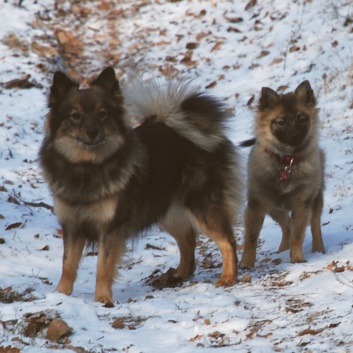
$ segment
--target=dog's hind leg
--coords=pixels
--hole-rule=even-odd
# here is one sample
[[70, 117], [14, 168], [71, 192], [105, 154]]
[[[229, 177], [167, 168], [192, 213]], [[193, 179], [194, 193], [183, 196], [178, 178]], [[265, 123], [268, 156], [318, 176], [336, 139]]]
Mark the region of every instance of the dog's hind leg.
[[222, 212], [221, 208], [220, 206], [217, 210], [215, 209], [206, 213], [193, 212], [195, 219], [197, 225], [203, 233], [211, 238], [216, 243], [220, 250], [222, 255], [223, 268], [221, 276], [215, 283], [216, 286], [230, 286], [236, 284], [237, 280], [237, 264], [236, 245], [236, 241], [233, 233], [232, 222], [227, 216], [227, 212]]
[[322, 237], [321, 226], [321, 215], [323, 207], [323, 194], [321, 190], [320, 192], [314, 200], [313, 202], [312, 211], [311, 221], [312, 243], [312, 252], [320, 252], [324, 253], [325, 251]]
[[167, 232], [174, 237], [178, 245], [180, 254], [180, 262], [175, 276], [180, 278], [185, 279], [189, 278], [194, 272], [195, 268], [195, 258], [196, 236], [197, 234], [189, 219], [190, 218], [186, 213], [179, 210], [174, 209], [168, 213], [164, 220], [161, 223], [161, 229]]
[[125, 251], [125, 238], [121, 236], [122, 232], [116, 234], [112, 233], [107, 236], [102, 236], [99, 241], [99, 245], [97, 267], [95, 301], [104, 303], [107, 307], [114, 307], [112, 295], [112, 285], [116, 275], [116, 266], [120, 261]]
[[85, 244], [85, 238], [71, 233], [71, 231], [67, 231], [64, 229], [63, 241], [64, 245], [63, 263], [62, 270], [62, 275], [58, 285], [56, 291], [67, 295], [71, 294], [73, 289], [73, 285], [76, 279], [78, 266], [80, 261]]
[[270, 215], [273, 219], [276, 222], [280, 225], [282, 232], [282, 239], [280, 245], [277, 252], [281, 252], [289, 249], [290, 245], [290, 219], [287, 211], [275, 210], [270, 211]]

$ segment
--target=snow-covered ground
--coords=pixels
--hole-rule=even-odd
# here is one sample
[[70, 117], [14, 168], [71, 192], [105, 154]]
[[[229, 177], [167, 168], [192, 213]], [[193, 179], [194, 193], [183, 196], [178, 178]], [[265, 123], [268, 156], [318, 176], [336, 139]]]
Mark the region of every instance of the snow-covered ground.
[[[257, 0], [197, 0], [177, 1], [157, 0], [119, 1], [9, 0], [0, 2], [0, 314], [0, 352], [52, 352], [59, 349], [64, 352], [188, 353], [207, 352], [216, 347], [226, 352], [353, 352], [353, 53], [353, 3], [349, 0]], [[302, 264], [290, 264], [288, 251], [276, 254], [280, 239], [280, 228], [268, 218], [262, 231], [256, 266], [253, 271], [239, 271], [239, 285], [229, 288], [215, 288], [212, 283], [220, 274], [221, 259], [217, 247], [202, 236], [197, 251], [197, 268], [193, 278], [177, 288], [155, 289], [149, 282], [155, 270], [163, 272], [178, 265], [178, 249], [172, 238], [156, 229], [135, 244], [131, 245], [114, 288], [115, 308], [105, 308], [94, 300], [96, 256], [91, 254], [83, 259], [72, 297], [53, 292], [61, 274], [62, 244], [60, 227], [50, 209], [52, 201], [37, 163], [37, 153], [42, 137], [47, 92], [54, 70], [64, 69], [77, 79], [89, 77], [109, 65], [114, 66], [123, 84], [136, 75], [170, 76], [194, 79], [195, 85], [224, 100], [234, 117], [228, 134], [236, 144], [251, 137], [254, 111], [261, 87], [266, 86], [286, 92], [293, 89], [304, 79], [310, 80], [319, 100], [321, 123], [321, 144], [327, 155], [325, 205], [322, 222], [326, 254], [312, 254], [309, 228], [303, 251], [308, 261]], [[53, 318], [63, 319], [72, 329], [72, 333], [55, 343], [46, 338], [47, 327]], [[242, 254], [243, 229], [241, 218], [236, 233], [239, 246], [238, 257]], [[248, 149], [242, 149], [245, 168]]]

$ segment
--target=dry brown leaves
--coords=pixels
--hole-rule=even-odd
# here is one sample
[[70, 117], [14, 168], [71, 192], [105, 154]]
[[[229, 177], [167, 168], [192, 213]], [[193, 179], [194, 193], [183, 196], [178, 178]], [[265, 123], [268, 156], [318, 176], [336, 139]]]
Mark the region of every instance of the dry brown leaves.
[[[218, 348], [230, 346], [230, 341], [229, 337], [225, 334], [219, 331], [215, 331], [206, 335], [202, 335], [200, 334], [193, 337], [188, 340], [190, 342], [196, 342], [204, 338], [209, 342], [210, 342], [210, 347], [214, 348]], [[197, 347], [204, 347], [206, 346], [202, 343], [197, 343]]]
[[10, 345], [6, 346], [0, 346], [0, 353], [19, 353], [22, 351], [19, 348], [10, 346]]
[[73, 329], [64, 321], [60, 319], [53, 319], [50, 323], [47, 331], [46, 338], [53, 342], [60, 343], [70, 343], [68, 336], [69, 336], [73, 333]]
[[332, 323], [334, 324], [330, 324], [322, 328], [316, 329], [308, 328], [301, 331], [298, 334], [299, 337], [307, 335], [317, 335], [328, 329], [335, 328], [341, 324], [339, 323]]
[[14, 79], [9, 81], [2, 84], [4, 88], [9, 89], [28, 89], [34, 87], [39, 88], [43, 88], [43, 86], [34, 80], [30, 80], [30, 76], [29, 74], [25, 74], [23, 77]]
[[304, 310], [307, 308], [312, 306], [314, 304], [312, 304], [301, 299], [297, 299], [293, 298], [292, 299], [288, 299], [286, 302], [286, 306], [285, 308], [286, 312], [295, 314]]
[[111, 325], [111, 326], [116, 329], [121, 329], [136, 330], [141, 324], [142, 323], [148, 319], [145, 318], [128, 316], [125, 316], [121, 317], [115, 317]]
[[350, 264], [350, 261], [345, 262], [347, 263], [342, 264], [338, 261], [332, 261], [326, 268], [326, 269], [335, 273], [338, 273], [348, 271], [353, 271], [353, 265]]
[[29, 287], [22, 292], [21, 293], [13, 290], [12, 286], [2, 289], [0, 287], [0, 303], [4, 303], [7, 304], [20, 301], [28, 302], [36, 299], [37, 298], [33, 296], [32, 291], [33, 293], [33, 288]]
[[260, 335], [259, 332], [265, 329], [266, 329], [267, 326], [273, 322], [270, 320], [262, 320], [260, 321], [255, 321], [251, 323], [250, 324], [248, 327], [249, 331], [246, 335], [246, 336], [248, 339], [252, 339], [254, 336], [259, 337], [266, 338], [270, 337], [269, 333], [264, 334]]
[[173, 268], [169, 268], [165, 273], [161, 273], [161, 271], [157, 269], [149, 276], [145, 279], [146, 283], [147, 283], [157, 289], [170, 288], [175, 288], [180, 286], [183, 282], [182, 278], [178, 277], [175, 276], [177, 270]]

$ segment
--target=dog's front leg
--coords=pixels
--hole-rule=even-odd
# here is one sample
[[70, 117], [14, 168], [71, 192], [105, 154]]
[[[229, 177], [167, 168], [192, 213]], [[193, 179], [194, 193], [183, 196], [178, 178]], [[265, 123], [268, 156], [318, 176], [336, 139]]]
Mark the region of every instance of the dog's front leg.
[[309, 206], [306, 202], [297, 202], [292, 211], [291, 217], [290, 232], [290, 255], [292, 263], [302, 262], [306, 262], [306, 261], [303, 255], [302, 248], [305, 236], [305, 231], [311, 216], [311, 210]]
[[264, 220], [266, 214], [265, 209], [261, 206], [259, 202], [252, 201], [251, 203], [249, 200], [245, 213], [245, 230], [244, 249], [241, 261], [240, 262], [240, 268], [245, 269], [252, 269], [254, 266], [256, 258], [256, 250], [259, 236]]
[[97, 268], [96, 283], [95, 300], [99, 302], [103, 303], [107, 306], [114, 306], [112, 296], [112, 285], [116, 275], [116, 267], [125, 251], [125, 238], [119, 233], [111, 233], [101, 236], [99, 242], [98, 257]]
[[67, 295], [71, 294], [73, 289], [73, 285], [76, 279], [78, 266], [82, 255], [83, 249], [85, 245], [85, 238], [81, 236], [71, 229], [67, 229], [66, 227], [63, 227], [63, 239], [64, 249], [63, 258], [62, 275], [58, 285], [56, 291]]

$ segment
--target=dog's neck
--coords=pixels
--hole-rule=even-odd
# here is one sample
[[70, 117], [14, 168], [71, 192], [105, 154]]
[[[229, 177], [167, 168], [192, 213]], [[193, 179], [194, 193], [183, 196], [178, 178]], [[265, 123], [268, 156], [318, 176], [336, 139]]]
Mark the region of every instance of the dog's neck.
[[286, 165], [294, 165], [299, 163], [301, 158], [300, 154], [299, 153], [295, 153], [297, 154], [291, 155], [277, 156], [277, 157], [281, 164]]
[[293, 153], [295, 154], [284, 155], [280, 155], [272, 152], [267, 149], [265, 149], [265, 152], [277, 158], [278, 161], [282, 164], [287, 166], [291, 166], [299, 163], [301, 159], [301, 156], [299, 152]]

